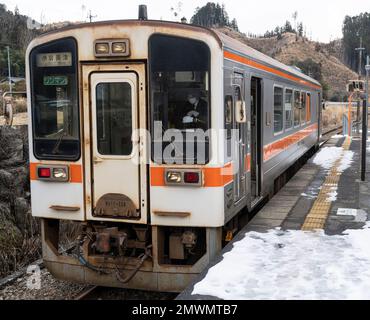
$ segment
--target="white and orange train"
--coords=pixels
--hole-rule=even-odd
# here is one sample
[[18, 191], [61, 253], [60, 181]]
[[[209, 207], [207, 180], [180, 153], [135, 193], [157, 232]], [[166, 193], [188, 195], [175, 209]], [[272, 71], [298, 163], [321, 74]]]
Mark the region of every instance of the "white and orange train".
[[[163, 291], [181, 291], [210, 261], [221, 249], [225, 239], [237, 231], [241, 213], [249, 212], [273, 191], [276, 180], [303, 155], [318, 145], [321, 97], [321, 85], [296, 69], [282, 64], [215, 30], [185, 24], [144, 20], [113, 21], [82, 24], [47, 33], [33, 40], [27, 51], [30, 172], [33, 216], [41, 218], [44, 263], [53, 275], [61, 279], [91, 284]], [[59, 246], [61, 220], [73, 221], [82, 225], [75, 249], [61, 253]], [[193, 105], [186, 100], [194, 95]]]

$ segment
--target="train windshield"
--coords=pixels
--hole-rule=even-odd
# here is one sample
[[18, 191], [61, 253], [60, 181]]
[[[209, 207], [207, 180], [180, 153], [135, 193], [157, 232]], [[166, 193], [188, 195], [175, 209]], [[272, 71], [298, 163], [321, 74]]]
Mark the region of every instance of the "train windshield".
[[30, 57], [31, 70], [32, 110], [34, 145], [34, 152], [36, 157], [40, 159], [76, 160], [80, 157], [79, 124], [77, 79], [76, 54], [77, 47], [74, 39], [64, 39], [40, 46], [33, 50]]
[[[179, 142], [173, 153], [177, 153], [174, 163], [199, 163], [208, 162], [209, 139], [207, 133], [210, 126], [210, 76], [210, 52], [208, 46], [200, 41], [164, 35], [155, 35], [150, 38], [149, 45], [150, 75], [150, 87], [152, 126], [156, 131], [151, 133], [155, 140], [168, 136], [183, 137], [183, 145]], [[168, 162], [163, 155], [158, 157], [154, 156], [156, 162]], [[163, 150], [169, 143], [161, 142]], [[196, 146], [191, 143], [196, 140]], [[193, 139], [195, 134], [198, 139]], [[188, 150], [194, 151], [194, 155]]]

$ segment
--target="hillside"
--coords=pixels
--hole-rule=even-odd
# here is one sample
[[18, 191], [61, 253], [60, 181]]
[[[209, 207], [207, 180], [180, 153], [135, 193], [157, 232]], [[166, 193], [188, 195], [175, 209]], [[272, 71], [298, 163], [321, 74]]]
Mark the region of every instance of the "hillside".
[[310, 59], [321, 66], [322, 80], [322, 84], [326, 84], [328, 88], [327, 97], [328, 100], [339, 100], [346, 99], [347, 95], [345, 88], [348, 80], [357, 78], [357, 74], [345, 65], [344, 65], [340, 59], [342, 56], [342, 50], [340, 41], [333, 42], [330, 44], [324, 44], [310, 41], [302, 37], [296, 39], [296, 35], [292, 33], [284, 33], [280, 40], [278, 37], [264, 38], [248, 38], [244, 35], [229, 28], [221, 28], [220, 31], [242, 42], [259, 51], [264, 53], [285, 64], [290, 65], [294, 65], [298, 62], [302, 62]]

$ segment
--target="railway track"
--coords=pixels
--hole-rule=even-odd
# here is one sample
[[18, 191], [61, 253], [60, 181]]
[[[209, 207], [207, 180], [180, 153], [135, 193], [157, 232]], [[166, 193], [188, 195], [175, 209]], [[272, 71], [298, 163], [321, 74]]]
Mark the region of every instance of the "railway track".
[[145, 291], [129, 289], [118, 288], [114, 288], [95, 286], [91, 286], [78, 293], [74, 299], [75, 300], [171, 300], [175, 299], [178, 294], [174, 293], [160, 292]]

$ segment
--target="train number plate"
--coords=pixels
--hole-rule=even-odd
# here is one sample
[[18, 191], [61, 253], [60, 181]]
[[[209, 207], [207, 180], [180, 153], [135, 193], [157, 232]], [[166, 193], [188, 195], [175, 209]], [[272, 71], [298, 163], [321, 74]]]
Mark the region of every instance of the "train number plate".
[[140, 219], [140, 212], [136, 208], [136, 207], [131, 199], [125, 195], [121, 194], [106, 194], [99, 199], [96, 205], [94, 212], [94, 216], [97, 217], [123, 218], [126, 219]]

